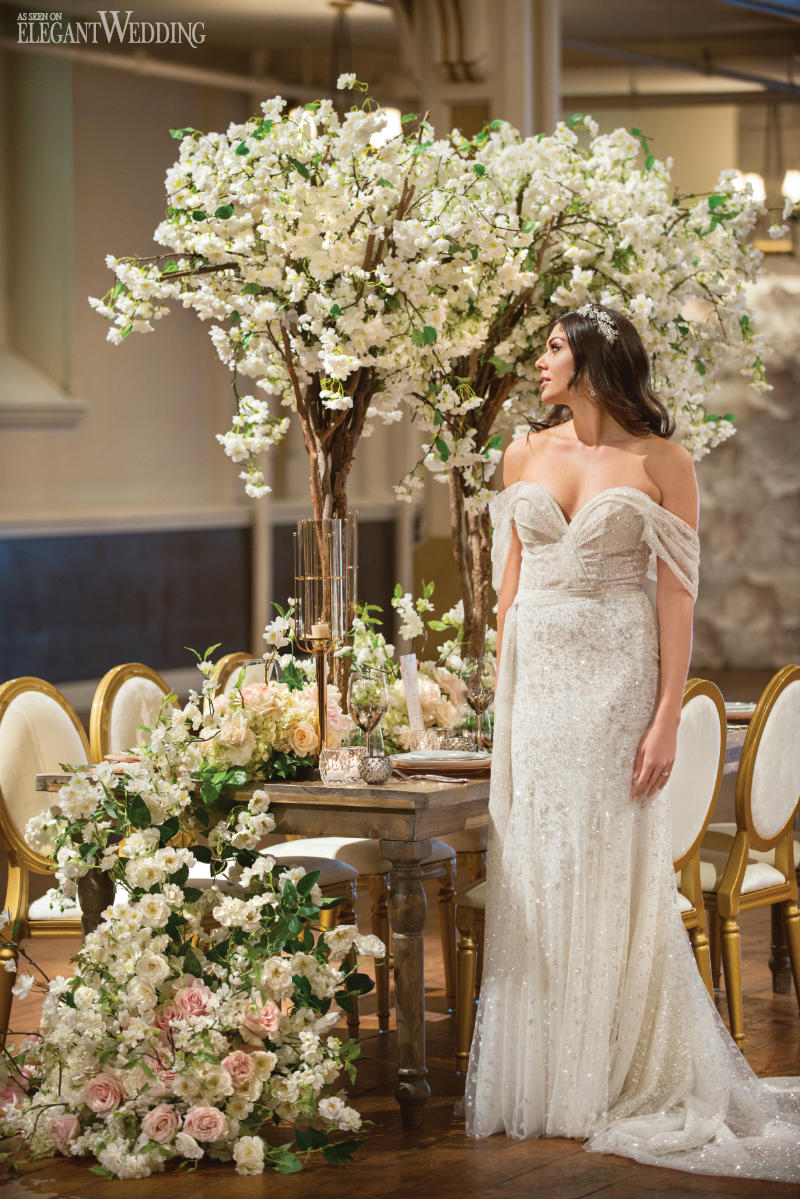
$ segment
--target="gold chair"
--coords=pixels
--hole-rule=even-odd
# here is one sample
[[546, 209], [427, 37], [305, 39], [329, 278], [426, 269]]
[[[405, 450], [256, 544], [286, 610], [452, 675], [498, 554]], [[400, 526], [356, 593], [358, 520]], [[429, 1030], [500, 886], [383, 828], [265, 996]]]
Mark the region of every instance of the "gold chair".
[[[270, 847], [264, 851], [281, 860], [293, 858], [298, 854], [328, 858], [347, 863], [358, 872], [358, 890], [367, 889], [371, 898], [371, 931], [381, 939], [388, 948], [390, 944], [390, 930], [388, 914], [388, 878], [391, 864], [381, 855], [379, 841], [372, 838], [329, 837], [291, 839]], [[456, 983], [454, 886], [455, 872], [455, 852], [447, 842], [432, 840], [431, 854], [422, 864], [423, 878], [441, 878], [439, 890], [439, 921], [445, 969], [447, 1003], [450, 1010], [455, 1006]], [[389, 984], [390, 964], [388, 956], [375, 962], [377, 1011], [379, 1032], [387, 1032], [389, 1027]]]
[[671, 814], [673, 865], [678, 887], [678, 903], [684, 925], [687, 929], [700, 973], [709, 991], [713, 995], [708, 942], [700, 876], [700, 846], [714, 809], [723, 773], [726, 742], [726, 721], [723, 697], [715, 685], [705, 680], [693, 679], [688, 681], [684, 692], [675, 761], [666, 790]]
[[[31, 903], [29, 895], [30, 874], [46, 876], [52, 873], [52, 863], [28, 846], [24, 835], [27, 822], [35, 815], [51, 806], [52, 798], [48, 793], [35, 791], [35, 775], [60, 771], [62, 764], [83, 765], [89, 761], [89, 745], [79, 719], [63, 695], [49, 683], [35, 677], [21, 677], [0, 685], [0, 842], [8, 855], [8, 881], [3, 907], [12, 913], [3, 935], [9, 935], [14, 923], [19, 921], [19, 937], [60, 936], [79, 936], [81, 931], [81, 910], [73, 900], [56, 906], [49, 893]], [[4, 963], [17, 957], [10, 948], [0, 946], [0, 1041], [5, 1037], [10, 1015], [14, 975], [3, 968]]]
[[732, 1036], [741, 1049], [744, 1040], [741, 983], [739, 913], [764, 906], [781, 905], [795, 989], [800, 1005], [800, 917], [792, 829], [800, 787], [800, 666], [790, 665], [777, 672], [760, 697], [746, 734], [736, 781], [735, 803], [736, 827], [726, 851], [719, 831], [709, 832], [701, 846], [701, 882], [704, 901], [710, 917], [712, 977], [717, 986], [722, 961]]
[[92, 762], [101, 762], [107, 753], [121, 753], [134, 749], [144, 741], [144, 728], [152, 728], [166, 696], [171, 693], [171, 689], [159, 673], [140, 663], [128, 663], [113, 668], [104, 675], [95, 691], [90, 716], [90, 748]]
[[215, 683], [215, 694], [227, 694], [235, 681], [242, 667], [255, 660], [254, 654], [243, 651], [237, 651], [225, 655], [216, 662], [211, 678]]
[[[688, 932], [699, 971], [710, 992], [711, 978], [700, 877], [699, 846], [713, 810], [723, 772], [725, 749], [725, 713], [722, 695], [714, 685], [704, 680], [694, 679], [687, 683], [684, 693], [675, 760], [667, 791], [672, 820], [672, 853], [678, 891], [677, 901], [683, 922]], [[457, 957], [456, 1056], [457, 1071], [464, 1073], [467, 1065], [474, 1024], [475, 999], [480, 988], [483, 960], [486, 882], [472, 882], [456, 895]]]

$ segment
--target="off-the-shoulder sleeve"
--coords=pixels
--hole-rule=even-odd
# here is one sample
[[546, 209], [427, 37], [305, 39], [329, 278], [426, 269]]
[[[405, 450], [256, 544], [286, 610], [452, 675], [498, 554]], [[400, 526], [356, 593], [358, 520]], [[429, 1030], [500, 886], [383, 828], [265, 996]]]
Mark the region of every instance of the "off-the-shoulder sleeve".
[[518, 484], [513, 484], [492, 498], [489, 506], [489, 510], [493, 528], [492, 547], [492, 582], [494, 589], [499, 595], [512, 543], [512, 527], [514, 504], [518, 491]]
[[697, 597], [699, 576], [699, 538], [694, 529], [683, 520], [667, 509], [651, 504], [648, 509], [645, 527], [646, 539], [653, 554], [667, 565], [694, 599]]

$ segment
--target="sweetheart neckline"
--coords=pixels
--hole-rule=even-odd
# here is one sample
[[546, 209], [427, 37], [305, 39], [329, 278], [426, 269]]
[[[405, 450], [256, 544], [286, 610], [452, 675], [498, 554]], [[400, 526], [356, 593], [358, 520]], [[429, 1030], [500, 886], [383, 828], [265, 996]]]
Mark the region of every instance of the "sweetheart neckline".
[[651, 504], [696, 533], [692, 526], [658, 502], [643, 489], [628, 485], [617, 485], [605, 488], [593, 496], [580, 507], [570, 520], [550, 490], [542, 484], [527, 480], [518, 480], [499, 494], [505, 494], [517, 487], [533, 488], [543, 492], [549, 499], [568, 530], [592, 504], [609, 493], [622, 492], [632, 492], [642, 497]]

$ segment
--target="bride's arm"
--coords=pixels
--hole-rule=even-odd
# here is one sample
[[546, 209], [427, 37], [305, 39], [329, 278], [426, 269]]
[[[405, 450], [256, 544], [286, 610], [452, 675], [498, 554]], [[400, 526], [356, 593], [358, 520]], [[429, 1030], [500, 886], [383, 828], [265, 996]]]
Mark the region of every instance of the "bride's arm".
[[[500, 591], [498, 595], [497, 620], [497, 639], [496, 664], [499, 671], [503, 631], [506, 613], [516, 597], [521, 567], [521, 545], [516, 529], [512, 523], [511, 536], [511, 544]], [[517, 481], [520, 477], [525, 456], [524, 438], [519, 438], [510, 444], [504, 455], [503, 464], [503, 483], [505, 489]]]
[[[657, 609], [659, 632], [660, 672], [660, 692], [654, 718], [641, 743], [634, 768], [633, 798], [652, 795], [666, 783], [663, 771], [669, 772], [673, 765], [685, 683], [691, 657], [693, 605], [692, 597], [665, 562], [659, 559], [657, 566]], [[683, 447], [666, 442], [650, 473], [662, 492], [662, 505], [696, 530], [698, 522], [698, 491], [692, 460]]]

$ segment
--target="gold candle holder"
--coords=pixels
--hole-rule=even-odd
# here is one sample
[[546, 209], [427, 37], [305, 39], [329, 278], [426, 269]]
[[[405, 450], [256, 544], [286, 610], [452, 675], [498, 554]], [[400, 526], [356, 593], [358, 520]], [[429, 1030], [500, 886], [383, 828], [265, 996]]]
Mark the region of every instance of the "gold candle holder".
[[327, 656], [334, 648], [342, 643], [351, 624], [356, 600], [357, 570], [357, 519], [354, 515], [343, 520], [338, 518], [308, 519], [298, 521], [296, 532], [293, 536], [295, 563], [295, 642], [302, 650], [314, 655], [316, 667], [319, 751], [327, 747]]

